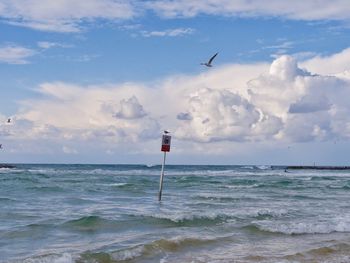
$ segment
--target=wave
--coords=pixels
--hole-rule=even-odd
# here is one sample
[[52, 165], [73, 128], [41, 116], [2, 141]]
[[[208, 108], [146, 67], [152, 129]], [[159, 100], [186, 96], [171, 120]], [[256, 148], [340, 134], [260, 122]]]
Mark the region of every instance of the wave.
[[[83, 253], [80, 257], [88, 262], [123, 262], [127, 261], [136, 260], [139, 258], [147, 256], [147, 258], [157, 257], [161, 254], [165, 254], [177, 252], [193, 247], [197, 247], [209, 245], [217, 241], [217, 239], [211, 238], [187, 237], [177, 237], [169, 239], [160, 239], [152, 241], [149, 243], [134, 246], [109, 253], [90, 253], [92, 252]], [[102, 261], [101, 259], [105, 259]]]
[[10, 182], [27, 183], [39, 183], [39, 182], [38, 178], [35, 178], [31, 176], [27, 176], [22, 174], [18, 174], [20, 175], [12, 176], [13, 175], [9, 176], [1, 177], [0, 180], [3, 182]]
[[0, 197], [0, 202], [15, 202], [18, 200], [9, 198], [4, 197]]
[[145, 165], [147, 168], [151, 168], [158, 167], [161, 165], [157, 164], [147, 164]]
[[223, 224], [228, 222], [232, 222], [244, 220], [263, 220], [267, 219], [278, 218], [288, 215], [289, 211], [285, 209], [262, 209], [258, 208], [250, 209], [243, 208], [243, 209], [238, 208], [232, 210], [228, 209], [216, 210], [208, 209], [207, 211], [197, 212], [188, 211], [176, 212], [169, 211], [160, 213], [147, 213], [143, 212], [135, 213], [128, 216], [142, 218], [137, 220], [144, 223], [153, 224], [168, 224], [178, 226], [203, 226], [218, 225]]
[[20, 261], [16, 261], [14, 262], [31, 263], [71, 263], [75, 262], [72, 255], [68, 253], [65, 253], [61, 254], [49, 254], [37, 256], [30, 257]]
[[[57, 165], [47, 166], [28, 166], [19, 167], [20, 170], [17, 169], [9, 171], [9, 173], [19, 172], [23, 174], [29, 174], [37, 176], [39, 175], [49, 177], [61, 176], [66, 178], [72, 176], [84, 176], [88, 175], [90, 176], [99, 175], [116, 177], [114, 176], [131, 176], [135, 175], [152, 176], [159, 176], [160, 172], [160, 165], [156, 164], [154, 165], [147, 165], [121, 166], [91, 166], [87, 165], [86, 167], [82, 166], [67, 166], [63, 165], [61, 166]], [[165, 172], [166, 176], [182, 176], [186, 177], [195, 176], [235, 176], [244, 174], [245, 175], [256, 175], [256, 171], [263, 170], [271, 170], [270, 166], [263, 165], [259, 166], [212, 166], [214, 167], [206, 166], [202, 167], [200, 166], [168, 166]]]
[[109, 184], [109, 186], [114, 187], [120, 188], [124, 188], [124, 187], [133, 185], [134, 184], [126, 183], [111, 183], [113, 184]]
[[255, 168], [262, 170], [270, 170], [273, 168], [269, 165], [260, 165], [256, 166], [253, 167], [257, 167]]
[[12, 168], [0, 168], [0, 173], [6, 173], [14, 169]]
[[[194, 214], [190, 212], [183, 212], [179, 213], [165, 213], [133, 214], [129, 216], [135, 217], [139, 217], [143, 218], [142, 222], [145, 223], [155, 224], [159, 224], [164, 223], [179, 226], [198, 226], [211, 225], [223, 223], [235, 218], [236, 216], [223, 213], [208, 212], [201, 214]], [[153, 222], [156, 220], [157, 222]]]
[[323, 262], [341, 263], [350, 262], [350, 245], [346, 243], [341, 243], [333, 245], [310, 249], [306, 251], [301, 252], [283, 257], [283, 259], [288, 260], [288, 262], [310, 262], [308, 261], [317, 262]]
[[112, 220], [97, 216], [85, 216], [80, 218], [67, 221], [60, 225], [62, 226], [62, 227], [71, 229], [77, 231], [87, 232], [102, 231], [107, 230], [113, 228], [121, 227], [123, 225], [123, 221]]
[[332, 189], [338, 189], [338, 190], [342, 189], [346, 190], [350, 189], [350, 185], [328, 185], [327, 188]]
[[288, 224], [284, 223], [274, 222], [256, 222], [250, 226], [252, 230], [256, 230], [273, 233], [285, 234], [290, 235], [313, 234], [328, 234], [334, 232], [341, 232], [346, 233], [350, 232], [350, 220], [345, 218], [339, 219], [330, 220], [327, 222], [302, 222], [296, 223], [296, 222]]
[[241, 198], [223, 194], [207, 193], [201, 193], [203, 194], [198, 194], [191, 196], [191, 198], [199, 200], [220, 201], [223, 202], [227, 201], [226, 202], [238, 201], [242, 199]]
[[247, 169], [251, 170], [255, 169], [255, 166], [251, 165], [246, 165], [248, 166], [242, 166], [239, 168], [243, 169]]
[[238, 185], [240, 184], [234, 185], [224, 185], [223, 188], [238, 189], [252, 188], [256, 188], [264, 186], [264, 184], [260, 184], [256, 183], [257, 184], [247, 185]]
[[40, 192], [60, 192], [64, 191], [64, 188], [63, 188], [59, 186], [31, 186], [26, 189], [37, 191]]

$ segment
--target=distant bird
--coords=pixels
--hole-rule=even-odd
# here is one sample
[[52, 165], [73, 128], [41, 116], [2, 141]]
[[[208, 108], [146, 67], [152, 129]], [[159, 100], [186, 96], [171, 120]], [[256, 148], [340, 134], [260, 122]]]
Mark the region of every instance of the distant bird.
[[165, 130], [164, 129], [164, 134], [166, 134], [171, 133], [169, 131]]
[[212, 67], [212, 64], [211, 64], [214, 59], [218, 54], [217, 52], [216, 54], [211, 57], [208, 62], [204, 63], [201, 63], [201, 65], [204, 65], [208, 67]]
[[11, 123], [11, 118], [8, 118], [7, 121], [7, 123]]

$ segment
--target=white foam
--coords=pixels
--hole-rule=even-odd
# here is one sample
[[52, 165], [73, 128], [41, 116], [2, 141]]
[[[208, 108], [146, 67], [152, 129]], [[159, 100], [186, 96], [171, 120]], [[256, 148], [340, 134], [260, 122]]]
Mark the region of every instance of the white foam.
[[34, 258], [30, 258], [23, 260], [23, 263], [73, 263], [74, 261], [72, 255], [68, 253], [63, 253], [65, 254], [57, 255], [49, 255], [39, 256]]
[[140, 213], [137, 213], [133, 215], [148, 217], [159, 219], [162, 219], [169, 220], [175, 223], [180, 223], [185, 221], [204, 220], [213, 220], [217, 219], [221, 217], [228, 217], [231, 215], [229, 214], [224, 212], [218, 211], [220, 212], [211, 211], [213, 212], [202, 212], [194, 213], [191, 211], [180, 211], [182, 212], [174, 211], [168, 211], [159, 213], [145, 212], [140, 211]]
[[151, 168], [157, 166], [159, 164], [146, 164], [146, 167]]
[[253, 184], [251, 185], [225, 185], [223, 186], [224, 188], [237, 189], [254, 188], [261, 186], [263, 184]]
[[324, 221], [317, 221], [317, 220], [310, 222], [293, 222], [288, 224], [286, 223], [279, 224], [278, 222], [255, 222], [256, 225], [262, 230], [279, 233], [290, 234], [326, 234], [334, 232], [350, 232], [350, 218], [343, 217], [341, 218], [335, 218], [330, 220]]
[[251, 170], [255, 168], [254, 166], [244, 166], [240, 168], [245, 169], [251, 169]]
[[111, 186], [117, 186], [115, 187], [124, 186], [128, 184], [129, 183], [114, 183], [110, 184], [107, 185]]
[[267, 165], [260, 165], [255, 167], [259, 168], [257, 169], [264, 170], [270, 170], [271, 168], [271, 166]]
[[115, 260], [129, 260], [142, 256], [142, 255], [144, 251], [144, 246], [142, 245], [128, 249], [123, 250], [112, 253], [112, 258]]

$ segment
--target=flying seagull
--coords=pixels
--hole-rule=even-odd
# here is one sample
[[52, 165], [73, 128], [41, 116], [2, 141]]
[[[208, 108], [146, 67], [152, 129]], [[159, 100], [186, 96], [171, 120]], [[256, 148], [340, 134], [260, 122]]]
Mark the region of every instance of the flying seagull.
[[201, 63], [201, 65], [204, 65], [208, 67], [212, 67], [212, 64], [211, 64], [214, 59], [218, 54], [217, 52], [216, 54], [211, 57], [208, 62], [204, 63]]

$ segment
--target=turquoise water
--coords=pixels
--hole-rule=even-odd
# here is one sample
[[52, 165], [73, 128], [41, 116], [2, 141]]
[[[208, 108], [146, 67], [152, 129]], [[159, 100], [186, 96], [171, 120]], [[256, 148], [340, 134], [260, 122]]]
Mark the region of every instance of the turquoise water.
[[0, 262], [204, 262], [350, 262], [350, 171], [322, 171], [304, 170], [284, 172], [283, 168], [272, 168], [268, 166], [166, 166], [162, 203], [158, 202], [157, 197], [159, 184], [160, 166], [130, 165], [17, 165], [16, 169], [0, 169]]

